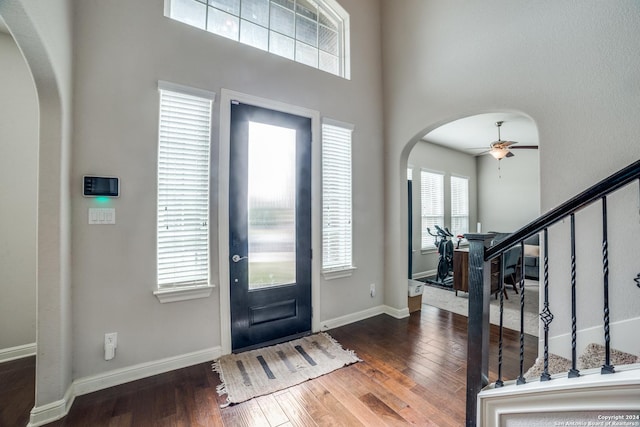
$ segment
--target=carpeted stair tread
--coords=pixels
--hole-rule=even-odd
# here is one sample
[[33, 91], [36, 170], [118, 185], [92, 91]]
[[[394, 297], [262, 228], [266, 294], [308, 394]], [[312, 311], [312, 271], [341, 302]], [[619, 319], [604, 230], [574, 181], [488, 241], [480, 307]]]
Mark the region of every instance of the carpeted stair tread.
[[[586, 347], [584, 353], [577, 359], [577, 370], [583, 370], [601, 367], [605, 361], [605, 348], [602, 344], [591, 343]], [[568, 372], [572, 365], [571, 360], [565, 358], [554, 354], [549, 354], [548, 371], [551, 375], [559, 373]], [[613, 366], [626, 365], [640, 362], [639, 356], [614, 349], [610, 349], [610, 361]], [[530, 380], [539, 378], [543, 371], [543, 364], [544, 362], [542, 358], [537, 358], [535, 363], [524, 375], [525, 379]]]

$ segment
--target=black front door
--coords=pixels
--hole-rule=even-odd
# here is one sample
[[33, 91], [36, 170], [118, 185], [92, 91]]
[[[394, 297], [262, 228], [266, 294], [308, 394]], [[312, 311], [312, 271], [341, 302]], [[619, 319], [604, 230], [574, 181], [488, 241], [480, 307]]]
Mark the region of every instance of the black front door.
[[274, 343], [310, 333], [311, 329], [311, 119], [249, 105], [233, 103], [231, 107], [230, 194], [230, 282], [232, 350], [236, 352]]

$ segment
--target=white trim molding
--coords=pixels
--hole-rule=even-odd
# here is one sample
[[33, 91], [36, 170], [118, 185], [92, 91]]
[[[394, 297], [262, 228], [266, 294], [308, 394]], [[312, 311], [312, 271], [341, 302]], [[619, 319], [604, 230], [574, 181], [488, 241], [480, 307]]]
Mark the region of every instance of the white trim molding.
[[0, 363], [6, 362], [36, 355], [37, 347], [36, 343], [27, 344], [4, 349], [0, 349]]
[[408, 308], [401, 309], [397, 309], [384, 305], [380, 305], [362, 311], [349, 314], [321, 322], [321, 330], [324, 331], [336, 328], [382, 314], [386, 314], [395, 318], [400, 319], [405, 318], [409, 316], [409, 312]]
[[[536, 381], [516, 386], [512, 380], [499, 388], [493, 388], [493, 383], [478, 394], [478, 415], [477, 424], [483, 426], [503, 426], [507, 418], [521, 419], [525, 416], [534, 417], [552, 413], [557, 414], [557, 421], [564, 420], [563, 415], [588, 412], [594, 413], [615, 411], [637, 411], [640, 407], [640, 364], [616, 367], [617, 373], [610, 375], [600, 375], [600, 368], [582, 371], [579, 378], [567, 378], [565, 374], [553, 377], [551, 381]], [[615, 425], [603, 423], [594, 425]], [[586, 423], [574, 425], [588, 425]], [[592, 421], [598, 422], [597, 418]]]
[[79, 396], [155, 375], [218, 359], [222, 354], [221, 347], [218, 346], [202, 350], [139, 364], [77, 379], [71, 385], [67, 390], [63, 399], [41, 406], [32, 408], [31, 417], [28, 427], [40, 426], [54, 421], [66, 416], [75, 398]]
[[[321, 189], [320, 185], [321, 167], [320, 113], [317, 111], [243, 93], [223, 88], [221, 91], [219, 129], [219, 150], [218, 161], [219, 165], [228, 165], [230, 158], [230, 135], [231, 103], [235, 101], [264, 108], [310, 118], [312, 130], [312, 181], [311, 185], [312, 213], [312, 251], [314, 255], [312, 261], [312, 331], [317, 333], [320, 329], [320, 321], [316, 313], [320, 313], [320, 280], [322, 247], [320, 207]], [[229, 264], [230, 257], [229, 250], [229, 173], [221, 173], [218, 177], [218, 241], [220, 300], [220, 314], [221, 342], [222, 354], [230, 354], [232, 346], [231, 339], [230, 277]]]
[[165, 303], [209, 297], [215, 286], [213, 285], [208, 285], [204, 286], [188, 286], [172, 288], [162, 288], [153, 292], [161, 303]]

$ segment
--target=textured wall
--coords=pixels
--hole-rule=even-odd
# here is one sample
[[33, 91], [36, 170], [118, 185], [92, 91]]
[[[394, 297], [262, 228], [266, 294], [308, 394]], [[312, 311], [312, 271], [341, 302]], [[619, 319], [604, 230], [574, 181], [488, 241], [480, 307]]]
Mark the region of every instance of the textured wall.
[[[75, 118], [72, 186], [73, 221], [74, 345], [74, 366], [77, 377], [214, 347], [220, 345], [220, 315], [219, 288], [208, 298], [161, 305], [154, 296], [156, 259], [155, 232], [158, 93], [157, 80], [163, 80], [213, 91], [218, 94], [214, 108], [212, 175], [212, 224], [216, 224], [218, 177], [228, 174], [228, 166], [218, 162], [220, 92], [223, 88], [319, 111], [321, 115], [355, 125], [353, 149], [354, 262], [357, 268], [351, 278], [320, 282], [320, 309], [315, 313], [322, 320], [335, 318], [382, 304], [382, 291], [374, 298], [369, 297], [369, 284], [383, 282], [383, 151], [380, 52], [380, 18], [377, 3], [369, 0], [349, 0], [340, 3], [351, 15], [351, 80], [346, 80], [223, 38], [164, 17], [162, 0], [135, 1], [116, 0], [107, 2], [76, 2]], [[95, 202], [82, 197], [79, 190], [81, 176], [88, 173], [111, 174], [121, 177], [122, 196], [110, 202], [116, 210], [117, 225], [113, 226], [88, 226], [87, 210]], [[119, 332], [118, 354], [114, 360], [105, 363], [102, 353], [103, 333]], [[212, 226], [212, 281], [219, 286], [218, 273], [218, 230]], [[319, 238], [320, 229], [312, 231]]]
[[0, 340], [0, 350], [36, 342], [36, 232], [38, 144], [38, 104], [35, 88], [30, 71], [12, 36], [0, 32], [0, 56], [2, 63], [0, 70], [0, 152], [0, 193], [2, 200], [0, 204], [0, 286]]
[[[494, 0], [485, 2], [408, 0], [401, 2], [383, 0], [383, 64], [386, 136], [386, 258], [387, 304], [398, 307], [407, 303], [402, 279], [407, 276], [404, 250], [406, 243], [406, 194], [403, 181], [408, 153], [419, 137], [440, 124], [472, 114], [490, 111], [520, 112], [532, 118], [539, 130], [541, 212], [544, 212], [640, 157], [640, 122], [634, 118], [640, 106], [640, 57], [636, 54], [640, 23], [640, 4], [634, 0], [618, 1], [613, 8], [610, 3], [597, 1], [547, 1], [537, 2]], [[614, 284], [612, 317], [616, 320], [640, 316], [636, 288], [631, 280], [640, 272], [639, 259], [629, 247], [640, 238], [640, 223], [637, 218], [638, 191], [635, 187], [611, 199], [617, 203], [611, 218], [611, 279]], [[585, 232], [579, 245], [582, 252], [593, 252], [595, 258], [581, 257], [578, 261], [582, 307], [579, 328], [595, 325], [602, 320], [601, 265], [598, 260], [600, 223], [597, 215], [586, 212], [579, 220], [579, 228]], [[560, 268], [567, 268], [568, 239], [561, 225], [553, 244], [552, 284], [557, 316], [551, 334], [565, 333], [568, 327], [566, 305], [568, 280]]]

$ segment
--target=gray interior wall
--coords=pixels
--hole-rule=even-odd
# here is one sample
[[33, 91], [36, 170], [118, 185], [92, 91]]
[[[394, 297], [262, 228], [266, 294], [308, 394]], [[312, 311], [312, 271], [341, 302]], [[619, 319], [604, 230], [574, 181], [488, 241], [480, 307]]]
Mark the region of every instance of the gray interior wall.
[[35, 87], [28, 67], [12, 36], [0, 32], [0, 108], [0, 194], [2, 199], [0, 205], [0, 294], [0, 350], [35, 343], [36, 339], [36, 244], [38, 153], [38, 105]]
[[[478, 112], [502, 110], [524, 113], [533, 119], [539, 131], [541, 212], [545, 212], [603, 178], [640, 158], [640, 121], [633, 119], [633, 112], [640, 110], [640, 56], [633, 54], [640, 31], [640, 4], [634, 0], [617, 1], [615, 6], [595, 0], [579, 2], [557, 1], [532, 2], [505, 0], [478, 2], [423, 0], [382, 0], [383, 29], [385, 124], [386, 146], [385, 281], [396, 286], [387, 288], [386, 303], [398, 307], [406, 304], [406, 216], [406, 168], [409, 151], [422, 135], [443, 123]], [[612, 291], [611, 319], [615, 321], [639, 316], [637, 289], [632, 280], [640, 270], [639, 258], [629, 245], [640, 238], [637, 203], [637, 184], [616, 198], [615, 216], [621, 221], [610, 220], [609, 236], [610, 281], [617, 284]], [[581, 301], [580, 328], [602, 323], [602, 267], [598, 257], [601, 222], [597, 215], [586, 212], [578, 222], [584, 237], [579, 246], [593, 250], [595, 258], [582, 257], [578, 261], [579, 290]], [[551, 239], [553, 254], [550, 272], [554, 318], [551, 336], [567, 332], [570, 328], [569, 311], [565, 309], [569, 293], [567, 276], [569, 243], [565, 229]]]
[[38, 177], [37, 274], [37, 337], [38, 353], [36, 361], [36, 406], [60, 401], [72, 382], [71, 331], [70, 234], [71, 223], [69, 207], [70, 130], [71, 124], [72, 41], [71, 0], [54, 0], [43, 2], [36, 0], [17, 0], [10, 2], [0, 2], [0, 14], [24, 55], [33, 76], [39, 100]]
[[425, 250], [421, 250], [421, 201], [420, 170], [425, 169], [444, 173], [445, 200], [444, 204], [445, 212], [445, 226], [450, 227], [450, 222], [446, 222], [451, 215], [450, 190], [450, 179], [451, 175], [469, 178], [469, 231], [475, 233], [477, 213], [477, 201], [480, 195], [477, 191], [476, 162], [473, 156], [427, 142], [421, 141], [414, 146], [409, 156], [408, 163], [413, 169], [413, 237], [412, 241], [413, 249], [413, 269], [412, 274], [419, 275], [436, 270], [439, 257], [435, 246]]
[[478, 220], [481, 224], [482, 231], [514, 232], [539, 216], [540, 212], [539, 157], [538, 150], [514, 150], [514, 157], [502, 159], [499, 164], [490, 154], [476, 157], [478, 176]]
[[[368, 0], [346, 0], [339, 2], [351, 15], [351, 80], [346, 80], [163, 17], [163, 1], [153, 0], [132, 1], [120, 0], [104, 2], [76, 2], [75, 122], [72, 178], [74, 318], [74, 376], [83, 377], [119, 368], [214, 347], [220, 345], [219, 286], [209, 298], [162, 304], [153, 296], [156, 272], [155, 225], [158, 103], [157, 80], [163, 80], [216, 92], [218, 97], [214, 106], [212, 161], [212, 224], [217, 224], [217, 177], [228, 174], [228, 166], [218, 162], [220, 92], [223, 88], [319, 111], [322, 116], [354, 124], [353, 158], [354, 260], [357, 270], [348, 278], [321, 282], [320, 320], [330, 319], [380, 305], [383, 301], [381, 291], [372, 299], [369, 294], [370, 282], [383, 286], [383, 162], [380, 30], [379, 2]], [[86, 210], [97, 202], [81, 197], [80, 188], [82, 174], [107, 174], [121, 177], [122, 195], [107, 205], [116, 209], [116, 226], [88, 226]], [[103, 361], [102, 347], [105, 332], [119, 332], [117, 356], [110, 362]], [[212, 281], [218, 286], [218, 230], [212, 226]]]

